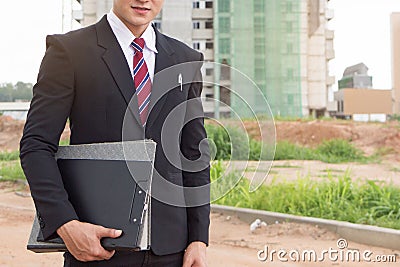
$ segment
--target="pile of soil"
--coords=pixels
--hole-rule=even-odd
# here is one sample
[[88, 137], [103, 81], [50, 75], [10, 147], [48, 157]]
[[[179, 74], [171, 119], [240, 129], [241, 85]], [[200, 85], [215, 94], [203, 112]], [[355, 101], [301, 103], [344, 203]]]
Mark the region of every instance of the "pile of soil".
[[8, 116], [0, 116], [0, 151], [12, 151], [17, 150], [19, 146], [19, 142], [21, 138], [24, 124], [24, 122], [22, 121], [15, 120]]
[[[367, 156], [378, 152], [385, 155], [389, 159], [400, 160], [400, 122], [374, 123], [367, 123], [338, 120], [326, 121], [322, 120], [304, 121], [281, 121], [275, 122], [277, 141], [286, 140], [303, 146], [316, 147], [324, 141], [334, 139], [344, 139], [349, 141], [364, 152]], [[22, 135], [24, 122], [13, 119], [7, 116], [0, 116], [0, 151], [8, 151], [17, 150], [19, 146], [19, 141]], [[271, 123], [261, 122], [259, 127], [256, 121], [244, 121], [244, 126], [251, 137], [260, 140], [260, 126], [267, 137], [271, 131]], [[67, 139], [69, 136], [69, 128], [67, 125], [61, 139]], [[228, 124], [235, 125], [236, 123], [230, 121]]]
[[[276, 129], [276, 137], [277, 141], [286, 140], [296, 144], [311, 147], [315, 147], [327, 140], [338, 139], [343, 139], [347, 140], [363, 151], [367, 155], [371, 155], [375, 153], [380, 153], [385, 155], [389, 159], [400, 160], [400, 122], [374, 123], [367, 123], [336, 120], [332, 121], [314, 120], [312, 121], [279, 121], [275, 123]], [[259, 129], [257, 122], [251, 121], [246, 121], [245, 126], [249, 134], [254, 138], [260, 140]], [[268, 132], [269, 124], [261, 122], [261, 127], [263, 131]]]
[[[22, 136], [25, 121], [16, 120], [9, 116], [0, 116], [0, 151], [14, 151], [19, 149], [19, 143]], [[67, 125], [61, 137], [62, 140], [69, 138], [69, 128]]]

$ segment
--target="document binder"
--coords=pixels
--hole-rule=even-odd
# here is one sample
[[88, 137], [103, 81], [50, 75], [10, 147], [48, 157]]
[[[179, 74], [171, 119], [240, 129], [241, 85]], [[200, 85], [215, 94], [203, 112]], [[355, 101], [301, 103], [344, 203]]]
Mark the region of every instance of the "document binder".
[[[150, 140], [141, 140], [118, 143], [86, 144], [82, 145], [60, 146], [56, 156], [57, 163], [67, 192], [70, 200], [75, 209], [80, 221], [101, 225], [108, 228], [122, 229], [123, 233], [118, 239], [106, 238], [101, 240], [103, 247], [110, 250], [150, 250], [151, 231], [150, 227], [151, 209], [151, 199], [150, 195], [155, 153], [156, 143]], [[47, 252], [68, 251], [60, 238], [44, 241], [37, 218], [35, 217], [27, 247], [27, 249], [36, 252]]]

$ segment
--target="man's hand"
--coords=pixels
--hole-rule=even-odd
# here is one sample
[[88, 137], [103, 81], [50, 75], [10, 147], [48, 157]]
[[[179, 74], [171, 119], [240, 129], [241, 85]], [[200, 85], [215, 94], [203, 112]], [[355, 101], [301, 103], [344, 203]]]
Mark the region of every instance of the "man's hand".
[[202, 242], [192, 242], [187, 248], [184, 255], [183, 263], [183, 267], [207, 267], [206, 256], [206, 246], [207, 245]]
[[63, 224], [57, 231], [58, 235], [62, 238], [68, 250], [77, 260], [85, 262], [90, 261], [108, 260], [114, 255], [115, 251], [108, 251], [104, 249], [101, 245], [100, 240], [104, 237], [116, 238], [123, 234], [121, 230], [110, 229], [100, 226], [87, 223], [83, 223], [75, 220]]

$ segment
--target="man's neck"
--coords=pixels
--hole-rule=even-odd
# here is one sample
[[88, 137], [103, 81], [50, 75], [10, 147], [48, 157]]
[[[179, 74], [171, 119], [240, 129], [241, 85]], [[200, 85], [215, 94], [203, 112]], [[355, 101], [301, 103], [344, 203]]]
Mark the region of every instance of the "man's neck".
[[149, 25], [149, 23], [146, 25], [142, 25], [133, 27], [132, 25], [128, 25], [124, 23], [127, 27], [132, 33], [135, 37], [140, 38], [146, 30]]

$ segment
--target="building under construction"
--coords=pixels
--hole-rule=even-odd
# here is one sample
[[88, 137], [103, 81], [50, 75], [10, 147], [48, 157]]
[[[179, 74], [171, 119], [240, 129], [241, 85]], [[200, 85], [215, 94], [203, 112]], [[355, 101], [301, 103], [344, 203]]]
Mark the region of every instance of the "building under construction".
[[399, 115], [400, 115], [400, 48], [399, 50], [400, 44], [400, 13], [391, 13], [391, 31], [392, 53], [392, 83], [393, 113]]
[[[299, 117], [312, 115], [319, 116], [327, 114], [328, 94], [336, 79], [329, 74], [328, 63], [334, 56], [333, 42], [334, 32], [328, 29], [328, 23], [333, 17], [333, 11], [327, 7], [329, 0], [198, 0], [190, 1], [168, 0], [156, 22], [157, 27], [164, 33], [172, 36], [203, 52], [206, 61], [203, 73], [205, 84], [203, 93], [205, 97], [204, 105], [206, 113], [218, 117], [220, 113], [229, 113], [228, 109], [220, 108], [213, 99], [220, 99], [240, 113], [240, 104], [237, 97], [225, 88], [231, 88], [240, 95], [244, 96], [256, 113], [269, 113], [266, 104], [254, 88], [245, 87], [233, 72], [229, 73], [229, 68], [216, 69], [215, 65], [206, 62], [222, 63], [231, 66], [249, 76], [258, 86], [270, 105], [274, 115]], [[82, 10], [81, 24], [87, 25], [95, 22], [112, 8], [112, 0], [81, 0]], [[213, 83], [221, 85], [215, 87]]]

